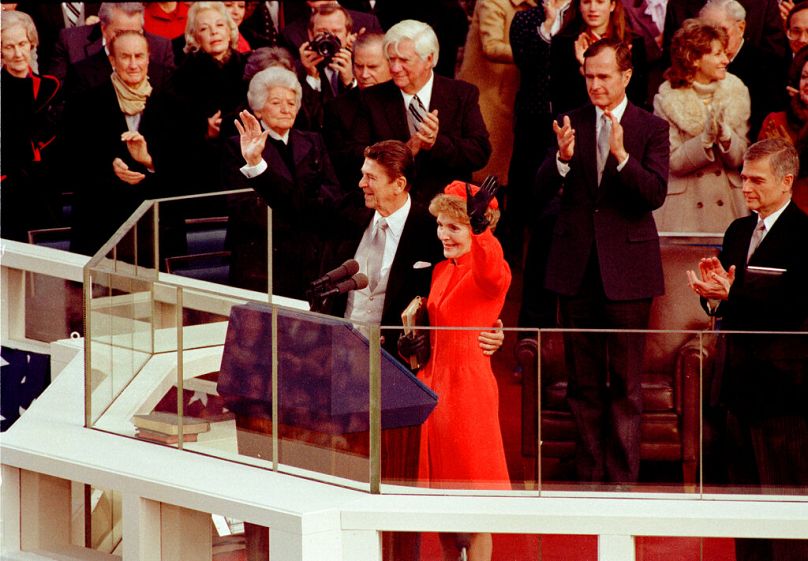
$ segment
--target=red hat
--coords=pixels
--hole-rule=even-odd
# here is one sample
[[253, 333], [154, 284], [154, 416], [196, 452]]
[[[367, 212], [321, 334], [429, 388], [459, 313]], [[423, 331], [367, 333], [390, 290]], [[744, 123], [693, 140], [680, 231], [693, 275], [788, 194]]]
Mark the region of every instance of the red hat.
[[[455, 196], [465, 200], [466, 198], [466, 182], [455, 180], [444, 188], [444, 193], [447, 195]], [[488, 207], [492, 209], [498, 209], [498, 202], [495, 196], [489, 201]], [[469, 184], [472, 195], [474, 195], [478, 192], [480, 188], [474, 184]]]

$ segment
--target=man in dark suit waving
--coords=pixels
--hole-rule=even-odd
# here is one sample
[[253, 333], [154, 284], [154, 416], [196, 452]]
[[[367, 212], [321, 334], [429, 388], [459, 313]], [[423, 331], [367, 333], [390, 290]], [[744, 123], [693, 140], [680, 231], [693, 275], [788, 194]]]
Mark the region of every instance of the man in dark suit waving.
[[[544, 161], [536, 177], [538, 196], [547, 201], [563, 187], [560, 213], [555, 229], [547, 266], [546, 286], [560, 295], [563, 326], [575, 329], [646, 329], [652, 298], [664, 292], [659, 240], [652, 213], [666, 198], [669, 155], [668, 124], [628, 102], [625, 93], [632, 71], [629, 47], [615, 40], [603, 39], [591, 45], [584, 55], [584, 74], [591, 103], [553, 123], [559, 149]], [[578, 332], [566, 337], [569, 378], [567, 399], [577, 425], [576, 468], [581, 481], [632, 482], [638, 478], [641, 404], [640, 378], [645, 341], [638, 334], [598, 334]]]
[[[808, 237], [808, 217], [791, 200], [792, 186], [799, 167], [797, 152], [789, 142], [780, 137], [757, 142], [747, 149], [742, 170], [743, 192], [752, 215], [734, 221], [727, 230], [719, 257], [701, 259], [698, 273], [688, 272], [690, 287], [700, 296], [707, 312], [721, 318], [722, 331], [802, 332], [797, 334], [729, 334], [726, 338], [726, 361], [721, 379], [721, 399], [727, 410], [727, 458], [730, 484], [762, 485], [780, 492], [787, 487], [803, 494], [808, 480], [808, 332], [808, 247], [804, 242]], [[808, 540], [744, 540], [736, 541], [737, 560], [742, 561], [772, 560], [785, 561], [808, 559]]]
[[383, 44], [384, 51], [389, 63], [392, 81], [368, 88], [362, 94], [362, 107], [357, 116], [354, 126], [354, 136], [351, 150], [356, 158], [360, 157], [365, 147], [377, 141], [392, 139], [406, 142], [415, 159], [414, 189], [412, 196], [418, 202], [425, 205], [450, 182], [457, 179], [470, 180], [472, 172], [481, 168], [487, 163], [491, 150], [486, 127], [479, 109], [479, 93], [476, 87], [463, 81], [448, 79], [432, 72], [439, 55], [438, 40], [433, 30], [425, 23], [413, 20], [405, 20], [388, 29]]

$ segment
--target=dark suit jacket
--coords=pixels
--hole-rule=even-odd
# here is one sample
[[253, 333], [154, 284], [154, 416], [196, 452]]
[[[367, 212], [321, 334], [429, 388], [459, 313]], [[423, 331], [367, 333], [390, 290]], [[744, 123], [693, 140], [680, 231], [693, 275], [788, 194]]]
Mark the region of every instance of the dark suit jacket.
[[561, 178], [557, 168], [555, 147], [548, 155], [537, 173], [536, 187], [540, 200], [548, 200], [563, 186], [560, 214], [556, 224], [548, 262], [546, 284], [548, 288], [562, 295], [576, 295], [580, 289], [592, 251], [596, 251], [605, 295], [609, 300], [630, 300], [654, 297], [665, 292], [658, 235], [652, 211], [662, 205], [666, 197], [669, 166], [669, 143], [667, 122], [629, 103], [621, 121], [625, 136], [624, 145], [630, 157], [625, 167], [618, 172], [616, 159], [610, 153], [599, 187], [597, 183], [595, 126], [595, 106], [588, 105], [569, 113], [570, 121], [576, 132], [575, 149], [566, 178]]
[[233, 252], [231, 266], [231, 280], [237, 286], [265, 292], [267, 285], [266, 206], [272, 208], [273, 260], [273, 293], [280, 295], [304, 299], [307, 286], [319, 273], [323, 244], [329, 233], [328, 226], [336, 201], [340, 198], [338, 185], [321, 134], [291, 129], [289, 138], [295, 170], [290, 169], [280, 152], [268, 139], [263, 156], [269, 167], [263, 174], [248, 180], [238, 169], [244, 165], [238, 137], [229, 139], [225, 161], [225, 184], [233, 188], [251, 187], [260, 197], [238, 197], [230, 211], [227, 238], [228, 247]]
[[[16, 10], [29, 14], [33, 19], [39, 39], [39, 44], [37, 48], [38, 61], [41, 68], [48, 68], [61, 30], [65, 29], [64, 16], [60, 2], [45, 2], [29, 0], [18, 4]], [[85, 18], [98, 14], [100, 3], [84, 2]]]
[[[802, 240], [808, 239], [808, 217], [792, 201], [783, 212], [750, 259], [749, 266], [786, 269], [781, 275], [764, 275], [748, 272], [746, 256], [753, 231], [757, 223], [757, 214], [735, 220], [726, 231], [720, 259], [724, 268], [736, 265], [736, 276], [727, 301], [720, 303], [717, 314], [722, 318], [721, 329], [727, 331], [807, 331], [808, 327], [808, 247]], [[737, 413], [756, 416], [808, 414], [808, 337], [781, 335], [730, 335], [727, 341], [727, 361], [722, 382], [722, 396], [726, 404]]]
[[[415, 296], [428, 297], [434, 265], [443, 260], [442, 246], [436, 236], [436, 220], [424, 207], [412, 203], [389, 274], [384, 303], [381, 325], [398, 326], [402, 324], [401, 313]], [[342, 239], [333, 243], [324, 261], [323, 271], [331, 270], [355, 255], [365, 230], [375, 214], [372, 209], [364, 209], [353, 219], [353, 228], [343, 228], [350, 233]], [[329, 311], [332, 315], [343, 316], [347, 302], [347, 295], [333, 300]], [[382, 333], [385, 338], [385, 348], [397, 357], [396, 344], [399, 332], [389, 332]], [[415, 269], [413, 265], [419, 261], [432, 264], [428, 267]]]
[[[65, 83], [66, 91], [66, 97], [71, 98], [108, 81], [112, 72], [112, 68], [107, 55], [102, 50], [77, 62], [69, 67]], [[167, 67], [161, 63], [150, 61], [148, 72], [149, 81], [153, 88], [160, 88], [164, 86], [175, 67]]]
[[[746, 10], [746, 24], [745, 37], [766, 53], [781, 58], [785, 57], [789, 50], [782, 20], [779, 14], [778, 0], [738, 0]], [[699, 11], [705, 4], [707, 0], [678, 0], [668, 2], [663, 37], [663, 50], [666, 54], [665, 59], [669, 61], [670, 42], [673, 35], [681, 26], [685, 19], [697, 17]]]
[[768, 113], [785, 110], [789, 98], [784, 90], [787, 83], [787, 65], [766, 54], [760, 48], [746, 40], [741, 48], [726, 70], [742, 80], [749, 90], [751, 105], [750, 130], [748, 136], [751, 141], [756, 140], [763, 121]]
[[356, 187], [361, 177], [361, 167], [364, 159], [350, 150], [352, 140], [354, 123], [361, 106], [361, 93], [358, 88], [354, 88], [337, 97], [327, 101], [324, 108], [323, 125], [323, 134], [334, 164], [337, 175], [344, 190], [351, 190]]
[[[125, 118], [120, 109], [111, 81], [106, 82], [86, 92], [67, 107], [65, 118], [65, 146], [70, 164], [67, 178], [75, 192], [73, 205], [71, 251], [91, 254], [100, 248], [144, 200], [159, 196], [158, 176], [147, 171], [132, 159], [125, 145], [120, 139], [122, 133], [128, 130]], [[146, 173], [146, 180], [136, 185], [130, 185], [117, 178], [112, 170], [112, 162], [117, 157], [121, 158], [131, 170]], [[139, 129], [149, 143], [156, 132], [156, 125], [148, 102], [142, 114]]]
[[[459, 80], [454, 80], [435, 74], [429, 112], [437, 109], [440, 125], [438, 137], [432, 149], [427, 151], [423, 150], [416, 156], [413, 199], [425, 205], [450, 182], [457, 179], [470, 180], [472, 172], [482, 168], [487, 162], [491, 152], [488, 133], [479, 108], [479, 92], [475, 86]], [[393, 81], [366, 88], [362, 93], [363, 103], [355, 121], [353, 143], [351, 149], [356, 158], [360, 157], [365, 147], [381, 140], [394, 139], [406, 142], [410, 137], [402, 94]]]
[[[58, 40], [54, 48], [54, 53], [52, 59], [47, 67], [47, 73], [55, 75], [61, 80], [65, 79], [71, 66], [84, 59], [103, 51], [102, 38], [100, 24], [64, 29], [60, 31]], [[148, 33], [144, 33], [149, 43], [150, 56], [149, 77], [154, 72], [159, 74], [159, 70], [153, 70], [152, 65], [156, 64], [168, 68], [174, 68], [174, 59], [170, 40]]]
[[[562, 31], [552, 39], [550, 51], [550, 90], [553, 113], [564, 113], [580, 107], [589, 101], [585, 80], [580, 71], [580, 66], [575, 56], [574, 43], [580, 32], [576, 25], [572, 25]], [[638, 36], [631, 40], [631, 50], [633, 69], [631, 80], [627, 89], [627, 94], [632, 103], [648, 109], [652, 106], [648, 91], [648, 62], [643, 39]]]

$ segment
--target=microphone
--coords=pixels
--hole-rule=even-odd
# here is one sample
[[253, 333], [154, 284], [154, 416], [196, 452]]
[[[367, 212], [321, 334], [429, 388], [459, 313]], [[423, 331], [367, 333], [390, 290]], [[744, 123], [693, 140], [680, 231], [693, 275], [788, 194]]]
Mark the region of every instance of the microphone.
[[353, 259], [349, 259], [341, 265], [333, 270], [326, 273], [326, 274], [310, 283], [311, 288], [315, 290], [322, 287], [323, 285], [332, 284], [336, 282], [347, 278], [359, 272], [359, 263]]
[[368, 277], [363, 273], [355, 273], [352, 277], [337, 283], [334, 287], [327, 291], [320, 294], [321, 299], [331, 296], [348, 292], [354, 290], [360, 290], [368, 286]]

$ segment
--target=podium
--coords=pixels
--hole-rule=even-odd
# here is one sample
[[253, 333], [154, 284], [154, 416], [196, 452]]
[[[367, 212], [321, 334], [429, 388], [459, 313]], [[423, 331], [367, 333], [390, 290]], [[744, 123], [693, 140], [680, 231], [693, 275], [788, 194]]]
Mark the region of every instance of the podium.
[[[298, 310], [277, 309], [278, 386], [278, 420], [280, 424], [331, 435], [368, 432], [369, 428], [369, 341], [360, 331], [344, 321]], [[251, 303], [232, 307], [230, 315], [217, 388], [230, 410], [237, 414], [271, 419], [272, 395], [272, 307]], [[437, 396], [401, 363], [381, 348], [381, 420], [383, 430], [420, 425], [437, 404]]]
[[[369, 472], [369, 369], [370, 347], [368, 339], [349, 323], [313, 313], [287, 309], [275, 309], [277, 316], [278, 388], [278, 420], [279, 462], [297, 467], [357, 480], [367, 480]], [[272, 308], [266, 305], [250, 303], [231, 307], [217, 389], [228, 408], [235, 413], [239, 453], [268, 460], [272, 458]], [[412, 484], [417, 479], [419, 428], [437, 404], [437, 396], [413, 375], [411, 371], [381, 348], [381, 469], [383, 482]], [[394, 561], [418, 558], [418, 535], [385, 533], [382, 539], [385, 560]], [[245, 523], [248, 561], [267, 561], [268, 537], [267, 529]]]

